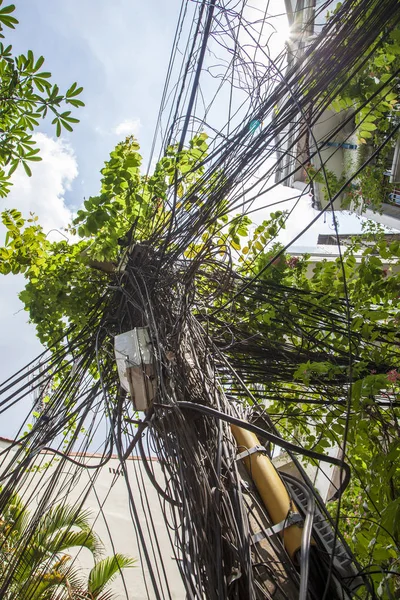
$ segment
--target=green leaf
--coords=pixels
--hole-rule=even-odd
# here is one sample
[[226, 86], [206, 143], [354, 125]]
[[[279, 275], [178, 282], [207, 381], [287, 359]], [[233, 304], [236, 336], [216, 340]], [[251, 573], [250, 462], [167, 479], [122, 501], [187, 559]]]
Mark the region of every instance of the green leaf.
[[15, 29], [15, 25], [18, 24], [18, 20], [14, 17], [10, 16], [3, 11], [5, 11], [7, 7], [4, 9], [0, 10], [0, 22], [4, 24], [6, 26], [10, 28]]
[[70, 126], [67, 122], [63, 120], [62, 122], [61, 120], [62, 125], [67, 131], [72, 132], [73, 130], [72, 126]]
[[67, 97], [66, 101], [67, 103], [72, 105], [75, 107], [81, 107], [85, 106], [84, 102], [78, 99], [68, 99]]
[[115, 577], [120, 571], [122, 569], [132, 567], [135, 565], [136, 561], [132, 558], [117, 553], [114, 556], [106, 558], [96, 563], [89, 573], [88, 590], [94, 599], [98, 598], [100, 594], [108, 584], [112, 582]]
[[22, 161], [23, 166], [26, 173], [30, 178], [32, 175], [31, 169], [30, 168], [26, 162], [24, 161]]
[[237, 238], [232, 238], [230, 241], [230, 246], [236, 250], [238, 250], [238, 252], [241, 248], [241, 245], [239, 239]]
[[37, 60], [35, 64], [34, 69], [35, 72], [39, 70], [43, 64], [45, 60], [43, 56], [40, 56]]
[[8, 176], [10, 176], [14, 173], [18, 166], [19, 162], [20, 161], [16, 160], [14, 161], [13, 161], [12, 165], [9, 170], [8, 172]]
[[378, 128], [377, 127], [374, 123], [364, 121], [361, 125], [362, 130], [364, 133], [364, 138], [365, 136], [365, 131], [374, 131]]
[[6, 7], [0, 9], [0, 14], [10, 14], [15, 11], [15, 5], [11, 4], [7, 6], [4, 6]]
[[83, 91], [83, 87], [77, 87], [77, 83], [75, 81], [66, 93], [66, 97], [69, 98], [70, 98], [74, 97], [78, 95]]
[[49, 72], [39, 72], [36, 77], [40, 78], [41, 79], [47, 79], [51, 77], [51, 73]]

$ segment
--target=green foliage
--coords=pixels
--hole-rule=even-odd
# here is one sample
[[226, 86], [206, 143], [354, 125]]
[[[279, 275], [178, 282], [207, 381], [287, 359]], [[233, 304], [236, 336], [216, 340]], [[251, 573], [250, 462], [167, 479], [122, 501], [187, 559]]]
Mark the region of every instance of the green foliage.
[[328, 169], [316, 169], [313, 165], [308, 165], [307, 170], [307, 178], [308, 182], [312, 182], [320, 184], [322, 188], [325, 202], [329, 202], [343, 187], [343, 193], [342, 208], [349, 208], [351, 203], [355, 199], [356, 195], [353, 191], [351, 184], [345, 186], [347, 179], [346, 173], [339, 178], [333, 172]]
[[[323, 172], [312, 167], [308, 171], [308, 177], [321, 185], [325, 202], [338, 191], [371, 154], [373, 149], [384, 141], [388, 133], [398, 121], [400, 101], [398, 81], [398, 71], [400, 67], [400, 27], [394, 18], [392, 31], [389, 27], [382, 32], [378, 40], [362, 55], [349, 73], [346, 84], [330, 104], [330, 109], [343, 115], [343, 119], [348, 119], [351, 113], [356, 112], [354, 126], [357, 138], [359, 159], [357, 165], [344, 166], [342, 177], [338, 177], [328, 170], [326, 171], [327, 183]], [[341, 207], [356, 209], [362, 205], [363, 211], [367, 208], [379, 212], [392, 187], [384, 173], [388, 169], [386, 159], [393, 149], [394, 141], [390, 141], [369, 166], [364, 169], [353, 183], [347, 186], [340, 197]], [[330, 90], [326, 89], [326, 97], [329, 98]]]
[[[9, 499], [0, 516], [0, 588], [11, 574], [11, 581], [5, 593], [4, 600], [13, 600], [17, 598], [29, 598], [33, 600], [100, 600], [114, 597], [106, 589], [121, 569], [133, 566], [136, 560], [119, 554], [101, 559], [103, 546], [97, 535], [92, 531], [89, 512], [84, 510], [78, 511], [75, 507], [67, 505], [57, 505], [47, 511], [34, 524], [26, 507], [19, 496], [14, 494]], [[88, 581], [83, 580], [78, 569], [72, 566], [72, 557], [67, 551], [73, 548], [86, 548], [91, 552], [95, 563], [89, 574]]]
[[[77, 108], [85, 105], [79, 98], [83, 88], [74, 83], [65, 93], [60, 92], [59, 87], [51, 82], [51, 74], [43, 69], [44, 57], [35, 58], [31, 50], [18, 56], [14, 56], [12, 46], [0, 41], [0, 197], [7, 196], [11, 185], [10, 176], [21, 164], [27, 175], [32, 176], [30, 163], [42, 160], [32, 134], [41, 121], [50, 113], [57, 137], [61, 135], [62, 129], [72, 132], [72, 125], [78, 122], [67, 107]], [[16, 10], [14, 5], [3, 6], [3, 0], [0, 0], [0, 38], [6, 38], [3, 32], [6, 27], [14, 29], [18, 22], [12, 13]]]
[[390, 120], [398, 113], [399, 93], [396, 76], [400, 65], [400, 28], [397, 24], [390, 33], [382, 32], [381, 37], [377, 45], [368, 49], [365, 56], [361, 56], [354, 68], [354, 73], [349, 75], [349, 82], [343, 89], [340, 95], [336, 96], [330, 107], [337, 112], [360, 109], [356, 116], [356, 123], [359, 142], [363, 144], [378, 142], [381, 136], [390, 129]]
[[96, 563], [96, 565], [91, 569], [88, 580], [88, 591], [91, 596], [90, 597], [94, 600], [98, 599], [105, 588], [108, 585], [112, 582], [121, 569], [134, 566], [136, 561], [129, 557], [119, 554], [117, 554], [111, 557], [108, 557]]
[[[351, 328], [353, 334], [359, 336], [357, 344], [358, 360], [353, 366], [353, 378], [350, 413], [347, 414], [347, 398], [339, 394], [330, 398], [332, 405], [315, 405], [310, 416], [308, 403], [301, 405], [301, 398], [306, 388], [308, 398], [313, 391], [340, 377], [345, 381], [349, 374], [348, 363], [339, 361], [340, 352], [348, 353], [348, 340], [346, 330], [330, 336], [331, 360], [309, 361], [299, 365], [293, 376], [293, 384], [279, 385], [279, 395], [285, 402], [274, 402], [267, 408], [283, 429], [294, 441], [320, 452], [340, 446], [347, 422], [346, 460], [352, 468], [354, 477], [344, 497], [341, 512], [345, 516], [342, 525], [347, 540], [362, 566], [378, 572], [373, 577], [379, 597], [385, 598], [389, 588], [395, 594], [397, 578], [393, 573], [399, 572], [400, 532], [399, 528], [400, 448], [399, 410], [396, 404], [400, 394], [400, 374], [397, 370], [398, 358], [399, 295], [400, 281], [399, 267], [400, 245], [397, 241], [386, 242], [382, 229], [369, 223], [364, 232], [362, 243], [356, 238], [344, 254], [344, 265], [353, 318]], [[321, 293], [320, 303], [327, 308], [338, 297], [344, 297], [344, 283], [340, 260], [317, 262], [311, 277], [296, 280], [287, 258], [279, 266], [279, 281], [287, 283], [291, 282], [308, 291]], [[271, 307], [265, 307], [267, 321], [262, 312], [253, 311], [258, 331], [263, 331], [264, 324], [275, 329], [272, 338], [276, 339], [280, 324], [270, 316]], [[303, 329], [307, 329], [308, 316], [288, 304], [287, 311], [300, 321]], [[326, 337], [326, 329], [315, 333], [322, 342]], [[297, 342], [302, 348], [308, 342], [303, 338]], [[372, 352], [369, 345], [363, 350], [363, 341], [372, 343]], [[336, 502], [330, 507], [335, 517]], [[288, 333], [281, 331], [281, 340]], [[382, 409], [381, 402], [386, 402], [386, 407]], [[316, 390], [315, 401], [319, 398]]]
[[7, 230], [4, 248], [0, 248], [0, 273], [5, 274], [11, 273], [15, 274], [23, 273], [29, 282], [20, 297], [30, 314], [31, 319], [36, 325], [39, 339], [45, 343], [60, 337], [65, 327], [64, 317], [67, 316], [71, 321], [84, 325], [85, 319], [79, 319], [81, 312], [78, 304], [92, 301], [106, 278], [101, 272], [94, 272], [92, 278], [88, 279], [84, 253], [88, 247], [88, 242], [79, 242], [70, 245], [65, 241], [50, 243], [34, 215], [25, 221], [20, 212], [13, 209], [2, 212], [2, 220]]
[[[88, 198], [65, 233], [82, 239], [71, 243], [65, 240], [51, 243], [34, 215], [26, 219], [15, 209], [2, 212], [2, 220], [7, 230], [4, 247], [0, 248], [0, 274], [24, 274], [28, 284], [19, 296], [34, 323], [41, 342], [49, 345], [59, 338], [71, 323], [83, 328], [91, 310], [108, 285], [111, 273], [118, 263], [122, 246], [130, 245], [126, 235], [128, 224], [135, 223], [135, 241], [144, 241], [156, 231], [161, 241], [168, 228], [171, 214], [167, 209], [167, 188], [176, 181], [186, 197], [185, 209], [189, 211], [194, 203], [198, 204], [197, 196], [190, 197], [190, 191], [203, 174], [202, 160], [206, 152], [206, 134], [201, 134], [190, 141], [189, 148], [177, 152], [177, 147], [170, 147], [156, 166], [154, 173], [149, 177], [140, 174], [141, 158], [137, 141], [131, 137], [118, 144], [103, 168], [100, 195]], [[234, 235], [243, 235], [249, 225], [245, 218], [236, 218]]]
[[[354, 240], [344, 254], [344, 268], [351, 307], [351, 330], [357, 350], [357, 361], [352, 367], [351, 409], [348, 416], [345, 385], [349, 377], [349, 343], [347, 326], [332, 330], [324, 319], [316, 329], [314, 315], [323, 311], [335, 311], [346, 293], [340, 260], [318, 262], [311, 273], [308, 258], [285, 255], [276, 240], [277, 233], [284, 228], [287, 214], [278, 211], [260, 224], [254, 226], [246, 215], [228, 216], [224, 200], [216, 208], [217, 218], [201, 231], [184, 253], [188, 261], [212, 253], [217, 259], [211, 266], [204, 264], [196, 280], [197, 293], [208, 298], [215, 290], [213, 307], [221, 306], [232, 297], [232, 288], [220, 290], [218, 278], [204, 276], [208, 269], [214, 274], [219, 258], [223, 266], [228, 250], [234, 257], [234, 269], [240, 278], [258, 275], [271, 285], [298, 289], [308, 310], [301, 310], [283, 295], [279, 306], [241, 294], [222, 316], [225, 323], [237, 323], [241, 319], [248, 324], [249, 332], [277, 345], [291, 344], [301, 356], [306, 355], [309, 341], [303, 332], [308, 330], [324, 349], [329, 339], [329, 353], [299, 362], [283, 382], [271, 382], [264, 390], [266, 397], [279, 397], [282, 401], [271, 402], [268, 409], [284, 432], [307, 447], [322, 452], [341, 443], [347, 421], [348, 429], [346, 458], [358, 473], [346, 497], [350, 499], [361, 493], [366, 502], [354, 536], [352, 518], [346, 529], [349, 541], [364, 567], [373, 562], [390, 571], [399, 568], [392, 555], [400, 536], [396, 523], [398, 490], [400, 486], [398, 408], [390, 403], [400, 394], [398, 367], [398, 316], [400, 280], [400, 243], [387, 243], [380, 227], [367, 225], [362, 241]], [[93, 307], [105, 291], [126, 247], [150, 238], [161, 245], [175, 215], [170, 211], [168, 189], [176, 188], [180, 213], [207, 206], [207, 200], [214, 186], [223, 180], [223, 173], [217, 173], [206, 190], [202, 178], [207, 150], [205, 133], [192, 140], [188, 148], [170, 147], [150, 177], [140, 174], [141, 158], [137, 141], [132, 137], [117, 145], [103, 169], [100, 194], [86, 201], [67, 231], [75, 237], [70, 241], [50, 242], [35, 216], [26, 219], [16, 210], [5, 211], [2, 216], [7, 233], [4, 247], [0, 249], [0, 273], [22, 273], [28, 282], [20, 296], [42, 342], [52, 343], [70, 325], [84, 326]], [[320, 392], [327, 386], [332, 390], [332, 404], [319, 404]], [[126, 230], [135, 222], [135, 241], [126, 236]], [[306, 396], [316, 402], [310, 417]], [[383, 398], [389, 398], [387, 410], [379, 406]], [[112, 565], [104, 563], [104, 573], [113, 571]], [[383, 580], [382, 573], [375, 581], [378, 589]], [[72, 419], [64, 434], [76, 426]], [[385, 530], [390, 530], [390, 541], [385, 536]], [[381, 517], [376, 522], [376, 506]], [[376, 523], [371, 524], [373, 513]]]
[[355, 210], [361, 208], [363, 213], [368, 208], [376, 212], [380, 212], [382, 208], [382, 204], [387, 200], [389, 192], [393, 189], [394, 185], [389, 183], [388, 178], [384, 176], [385, 169], [384, 162], [387, 152], [385, 152], [372, 164], [365, 166], [356, 179], [351, 183], [345, 184], [351, 174], [345, 170], [341, 177], [337, 177], [331, 170], [325, 168], [325, 172], [316, 169], [312, 166], [308, 166], [307, 173], [308, 181], [312, 181], [321, 185], [324, 199], [328, 203], [341, 189], [341, 208]]
[[[278, 211], [271, 214], [269, 219], [265, 220], [254, 228], [252, 237], [248, 239], [247, 243], [242, 250], [242, 254], [239, 258], [239, 262], [243, 263], [242, 268], [244, 272], [252, 268], [256, 272], [260, 271], [263, 265], [260, 264], [260, 260], [265, 262], [265, 253], [263, 259], [260, 254], [263, 253], [267, 244], [276, 237], [279, 231], [285, 228], [285, 223], [286, 213]], [[271, 248], [270, 253], [272, 254], [276, 253], [277, 248]], [[248, 230], [247, 228], [245, 234], [248, 235]], [[246, 224], [248, 228], [249, 223]]]
[[[178, 197], [188, 196], [191, 187], [203, 173], [201, 162], [207, 149], [206, 134], [201, 134], [191, 140], [190, 147], [177, 153], [177, 147], [172, 146], [168, 148], [165, 155], [157, 164], [152, 177], [141, 176], [140, 167], [143, 159], [138, 151], [139, 145], [133, 136], [118, 144], [103, 168], [100, 194], [85, 201], [83, 209], [79, 210], [73, 222], [72, 233], [77, 233], [80, 237], [91, 239], [90, 258], [98, 260], [116, 260], [118, 255], [118, 239], [124, 238], [129, 223], [135, 223], [135, 234], [138, 240], [146, 240], [156, 228], [161, 234], [165, 231], [170, 218], [166, 210], [166, 194], [168, 187], [177, 181]], [[189, 199], [186, 206], [189, 210], [191, 203]]]

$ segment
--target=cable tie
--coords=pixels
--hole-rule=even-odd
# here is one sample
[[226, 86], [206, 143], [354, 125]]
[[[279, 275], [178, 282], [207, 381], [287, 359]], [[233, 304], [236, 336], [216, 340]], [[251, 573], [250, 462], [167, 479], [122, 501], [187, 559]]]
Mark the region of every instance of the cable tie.
[[303, 518], [300, 514], [296, 512], [292, 512], [289, 516], [279, 523], [274, 525], [269, 528], [261, 531], [253, 535], [251, 541], [252, 545], [256, 544], [266, 538], [276, 534], [293, 525], [297, 523], [303, 522]]
[[257, 445], [252, 448], [248, 449], [247, 449], [240, 453], [236, 456], [236, 461], [239, 461], [244, 459], [248, 457], [257, 452], [259, 452], [265, 454], [268, 452], [264, 446]]

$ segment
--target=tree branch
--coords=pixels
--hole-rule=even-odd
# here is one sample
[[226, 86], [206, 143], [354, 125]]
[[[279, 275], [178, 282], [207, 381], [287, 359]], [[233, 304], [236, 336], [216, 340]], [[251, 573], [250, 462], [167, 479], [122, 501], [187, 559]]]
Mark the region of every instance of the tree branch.
[[106, 273], [110, 274], [114, 273], [116, 269], [116, 265], [112, 262], [108, 261], [100, 261], [89, 259], [87, 261], [88, 266]]

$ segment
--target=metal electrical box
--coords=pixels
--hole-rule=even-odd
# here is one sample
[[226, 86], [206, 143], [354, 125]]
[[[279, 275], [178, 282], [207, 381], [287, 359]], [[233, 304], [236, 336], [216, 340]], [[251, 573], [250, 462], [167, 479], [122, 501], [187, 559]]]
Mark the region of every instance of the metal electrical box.
[[154, 398], [156, 390], [155, 372], [153, 359], [152, 346], [147, 328], [136, 328], [132, 330], [115, 336], [114, 341], [114, 348], [120, 382], [123, 388], [130, 394], [136, 410], [143, 411], [149, 408]]

